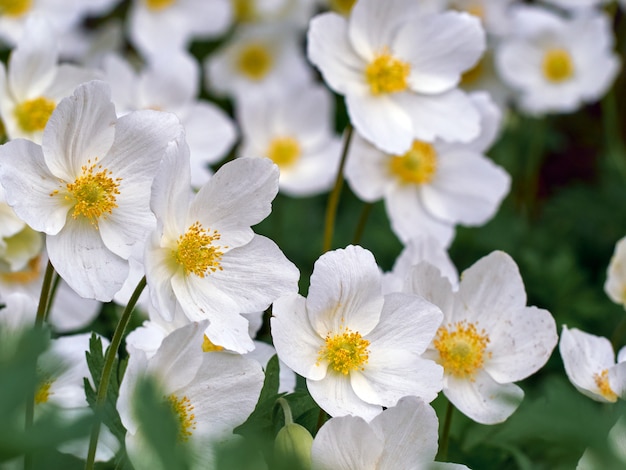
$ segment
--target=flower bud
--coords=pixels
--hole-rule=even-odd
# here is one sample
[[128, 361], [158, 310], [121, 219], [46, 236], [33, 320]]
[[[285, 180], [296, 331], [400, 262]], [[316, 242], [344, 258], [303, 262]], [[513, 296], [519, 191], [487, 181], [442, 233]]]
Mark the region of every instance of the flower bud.
[[275, 459], [281, 468], [286, 468], [302, 470], [309, 470], [311, 467], [311, 450], [313, 439], [308, 430], [304, 427], [296, 423], [289, 423], [282, 428], [276, 436], [274, 446], [274, 453]]

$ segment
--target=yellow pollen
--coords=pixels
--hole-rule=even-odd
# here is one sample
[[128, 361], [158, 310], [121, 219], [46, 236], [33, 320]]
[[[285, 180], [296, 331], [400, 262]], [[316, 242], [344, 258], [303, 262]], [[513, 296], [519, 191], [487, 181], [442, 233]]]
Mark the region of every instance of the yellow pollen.
[[258, 81], [263, 79], [269, 72], [273, 66], [273, 57], [267, 47], [261, 44], [249, 44], [241, 49], [237, 58], [236, 66], [242, 74], [252, 80]]
[[37, 256], [28, 261], [27, 265], [23, 270], [12, 272], [6, 272], [0, 273], [0, 277], [4, 282], [18, 284], [26, 284], [34, 281], [39, 278], [40, 272], [40, 256]]
[[35, 404], [40, 404], [45, 403], [48, 401], [51, 394], [50, 392], [50, 388], [52, 384], [52, 381], [45, 381], [41, 383], [35, 394]]
[[194, 274], [202, 278], [211, 273], [222, 269], [220, 261], [223, 254], [222, 247], [212, 244], [216, 241], [220, 239], [220, 234], [215, 230], [211, 233], [200, 224], [197, 220], [189, 228], [185, 233], [179, 237], [176, 248], [172, 253], [175, 261], [184, 269], [185, 275]]
[[617, 402], [618, 396], [611, 388], [608, 379], [608, 369], [604, 369], [600, 374], [594, 374], [594, 378], [595, 382], [599, 389], [599, 393], [609, 402]]
[[385, 49], [368, 65], [365, 71], [366, 80], [370, 87], [371, 93], [375, 95], [400, 92], [406, 90], [408, 86], [407, 81], [410, 71], [410, 65], [394, 57]]
[[330, 0], [329, 2], [332, 10], [333, 10], [343, 15], [349, 15], [353, 7], [357, 0]]
[[551, 82], [558, 83], [571, 79], [574, 74], [574, 65], [570, 53], [566, 50], [562, 48], [554, 48], [548, 50], [544, 55], [542, 65], [543, 73], [546, 79]]
[[257, 17], [257, 13], [255, 5], [255, 0], [231, 0], [233, 7], [234, 16], [236, 21], [245, 23], [254, 21]]
[[331, 337], [329, 332], [325, 339], [325, 344], [320, 350], [318, 354], [318, 363], [324, 360], [328, 361], [330, 367], [335, 371], [347, 376], [351, 371], [360, 370], [364, 370], [364, 364], [368, 363], [369, 355], [368, 347], [370, 342], [362, 337], [358, 332], [353, 332], [349, 329], [345, 329], [344, 333], [335, 335]]
[[175, 3], [176, 0], [145, 0], [146, 5], [148, 9], [150, 9], [154, 11], [159, 11], [164, 9], [170, 6]]
[[31, 132], [42, 131], [45, 127], [50, 117], [56, 106], [54, 102], [44, 97], [40, 97], [31, 100], [25, 101], [15, 107], [14, 112], [19, 127], [25, 132]]
[[423, 184], [432, 181], [437, 169], [437, 154], [434, 148], [431, 144], [421, 141], [415, 140], [409, 150], [404, 155], [398, 156], [392, 156], [389, 162], [389, 168], [392, 174], [396, 176], [403, 184]]
[[212, 352], [221, 351], [225, 349], [221, 346], [214, 344], [205, 334], [204, 337], [202, 347], [203, 352]]
[[[87, 165], [82, 166], [82, 174], [72, 183], [67, 183], [66, 187], [67, 193], [64, 198], [74, 204], [73, 207], [72, 217], [76, 219], [80, 216], [87, 218], [92, 224], [97, 226], [98, 218], [111, 214], [113, 209], [117, 207], [116, 200], [116, 196], [120, 194], [119, 189], [121, 178], [112, 179], [110, 171], [98, 164], [96, 158], [93, 164], [89, 159]], [[60, 192], [57, 190], [49, 195], [54, 196]]]
[[474, 324], [461, 321], [453, 325], [443, 326], [439, 328], [433, 343], [439, 354], [439, 363], [444, 369], [445, 373], [460, 378], [467, 378], [472, 380], [477, 370], [481, 369], [484, 364], [485, 357], [491, 357], [491, 353], [486, 353], [485, 350], [490, 339], [484, 330], [478, 332]]
[[18, 17], [23, 15], [28, 12], [31, 8], [32, 4], [32, 0], [0, 0], [0, 14], [9, 16]]
[[277, 137], [272, 140], [267, 151], [267, 156], [282, 169], [286, 168], [294, 164], [300, 156], [301, 152], [300, 145], [296, 139], [289, 137]]
[[196, 428], [195, 414], [193, 413], [194, 407], [186, 396], [179, 398], [176, 395], [172, 394], [164, 398], [169, 402], [169, 403], [173, 412], [178, 420], [179, 428], [178, 441], [187, 441]]

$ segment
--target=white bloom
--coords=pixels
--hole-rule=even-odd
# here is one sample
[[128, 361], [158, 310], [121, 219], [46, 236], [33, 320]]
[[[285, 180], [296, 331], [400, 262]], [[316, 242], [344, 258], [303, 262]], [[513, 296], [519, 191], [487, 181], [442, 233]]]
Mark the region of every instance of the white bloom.
[[446, 247], [452, 240], [454, 224], [480, 225], [493, 217], [502, 200], [509, 190], [510, 178], [506, 172], [483, 155], [497, 135], [501, 116], [499, 111], [486, 94], [475, 94], [472, 98], [482, 117], [482, 132], [473, 141], [466, 144], [448, 143], [438, 140], [433, 143], [415, 140], [408, 152], [398, 155], [388, 154], [367, 143], [363, 138], [355, 136], [350, 149], [345, 172], [345, 176], [354, 192], [363, 200], [372, 202], [384, 197], [392, 228], [398, 237], [405, 242], [416, 236], [428, 235], [437, 239]]
[[271, 323], [274, 345], [280, 358], [297, 373], [306, 378], [309, 392], [318, 405], [332, 416], [351, 414], [370, 420], [382, 411], [382, 407], [394, 406], [401, 397], [411, 395], [432, 401], [440, 390], [442, 369], [433, 362], [420, 357], [433, 337], [441, 319], [441, 313], [436, 307], [416, 296], [401, 294], [382, 295], [381, 274], [371, 253], [358, 246], [350, 246], [344, 250], [336, 250], [322, 255], [315, 263], [307, 299], [295, 293], [284, 297], [274, 303]]
[[440, 307], [444, 314], [444, 319], [433, 342], [424, 356], [434, 360], [444, 367], [443, 392], [453, 405], [473, 420], [483, 424], [492, 424], [504, 421], [513, 413], [523, 398], [523, 390], [513, 383], [524, 379], [540, 369], [547, 361], [558, 340], [555, 321], [547, 310], [527, 306], [524, 285], [515, 262], [505, 253], [496, 251], [485, 257], [463, 272], [458, 291], [454, 292], [448, 280], [438, 275], [437, 269], [427, 264], [417, 265], [406, 284], [406, 291], [418, 294]]
[[610, 0], [544, 0], [544, 2], [552, 4], [564, 9], [565, 10], [575, 12], [583, 10], [602, 6], [604, 4], [609, 3]]
[[267, 159], [237, 159], [224, 165], [192, 198], [190, 186], [189, 163], [189, 151], [184, 141], [175, 141], [169, 148], [153, 188], [152, 208], [157, 217], [158, 226], [147, 247], [145, 259], [146, 275], [152, 301], [158, 312], [169, 320], [180, 310], [192, 321], [210, 319], [206, 333], [211, 342], [233, 351], [244, 352], [254, 348], [248, 332], [248, 321], [239, 314], [264, 310], [278, 297], [297, 290], [298, 270], [283, 254], [274, 242], [253, 232], [251, 228], [270, 214], [272, 201], [278, 191], [278, 168]]
[[23, 35], [10, 55], [7, 70], [0, 63], [0, 113], [9, 139], [27, 138], [41, 144], [43, 129], [56, 106], [61, 99], [71, 94], [75, 87], [84, 82], [97, 78], [97, 72], [68, 64], [58, 65], [57, 37], [45, 17], [35, 16], [28, 21]]
[[564, 113], [575, 111], [585, 103], [594, 102], [603, 96], [614, 81], [620, 66], [619, 58], [613, 51], [614, 38], [607, 15], [601, 13], [576, 15], [569, 20], [539, 7], [519, 7], [511, 10], [517, 32], [502, 42], [496, 50], [496, 66], [503, 80], [519, 93], [518, 104], [525, 112], [538, 115], [551, 112]]
[[607, 270], [607, 278], [604, 287], [605, 292], [613, 302], [620, 304], [626, 307], [626, 237], [624, 237], [617, 242]]
[[333, 418], [324, 424], [315, 437], [311, 451], [313, 470], [416, 470], [439, 469], [460, 470], [468, 467], [458, 464], [434, 463], [438, 445], [438, 421], [435, 411], [427, 404], [415, 397], [403, 397], [396, 405], [385, 410], [368, 423], [360, 417], [349, 416]]
[[296, 196], [307, 196], [321, 193], [330, 189], [336, 177], [341, 151], [341, 142], [335, 135], [331, 125], [334, 115], [331, 95], [323, 88], [311, 86], [284, 93], [280, 95], [242, 101], [239, 114], [243, 140], [239, 152], [241, 157], [269, 157], [280, 169], [279, 188], [286, 194]]
[[569, 329], [563, 326], [559, 347], [565, 370], [570, 381], [581, 393], [597, 401], [604, 402], [616, 402], [618, 398], [626, 398], [626, 348], [622, 348], [619, 352], [616, 364], [613, 348], [608, 339], [590, 334], [577, 329]]
[[434, 139], [469, 141], [479, 133], [479, 116], [466, 95], [457, 89], [461, 74], [475, 64], [485, 49], [485, 35], [477, 19], [465, 13], [449, 12], [438, 14], [421, 14], [418, 4], [412, 0], [395, 0], [383, 2], [376, 0], [360, 0], [354, 7], [348, 19], [334, 13], [320, 14], [311, 21], [308, 36], [308, 57], [320, 70], [326, 82], [337, 93], [344, 95], [351, 122], [360, 134], [386, 152], [402, 154], [410, 148], [414, 138], [430, 142]]
[[313, 13], [316, 6], [316, 0], [231, 0], [233, 5], [235, 21], [239, 23], [249, 23], [268, 22], [294, 25], [300, 28], [305, 28]]
[[150, 187], [167, 143], [183, 131], [174, 115], [152, 111], [139, 111], [117, 119], [107, 85], [94, 81], [78, 87], [72, 96], [61, 101], [53, 113], [44, 132], [42, 146], [20, 139], [9, 142], [0, 147], [0, 182], [6, 190], [7, 201], [21, 218], [36, 230], [45, 232], [49, 258], [57, 271], [77, 293], [84, 297], [107, 301], [120, 289], [128, 273], [128, 259], [135, 244], [144, 242], [155, 220], [149, 209]]
[[508, 34], [510, 30], [510, 20], [509, 7], [517, 0], [447, 0], [449, 8], [470, 13], [480, 19], [487, 33], [500, 36]]

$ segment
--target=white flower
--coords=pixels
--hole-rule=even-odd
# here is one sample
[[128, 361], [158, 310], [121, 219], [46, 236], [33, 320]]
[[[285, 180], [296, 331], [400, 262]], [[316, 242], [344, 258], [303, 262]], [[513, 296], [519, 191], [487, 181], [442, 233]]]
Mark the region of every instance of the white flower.
[[465, 13], [449, 12], [438, 14], [422, 14], [417, 2], [410, 0], [361, 0], [354, 6], [348, 19], [334, 13], [320, 14], [311, 21], [308, 36], [308, 57], [320, 70], [327, 84], [338, 93], [344, 95], [351, 122], [360, 134], [386, 152], [401, 154], [409, 150], [414, 139], [429, 141], [436, 139], [468, 141], [479, 133], [479, 116], [466, 95], [457, 89], [461, 74], [475, 64], [485, 49], [485, 36], [478, 19]]
[[543, 8], [519, 6], [511, 10], [517, 32], [502, 42], [496, 50], [496, 66], [503, 80], [519, 93], [518, 103], [521, 109], [528, 113], [538, 115], [551, 112], [560, 113], [574, 112], [585, 103], [594, 102], [603, 96], [612, 84], [619, 70], [620, 64], [618, 56], [612, 51], [614, 40], [608, 17], [600, 12], [574, 16], [568, 20]]
[[135, 244], [144, 242], [155, 219], [149, 209], [150, 187], [167, 143], [183, 131], [174, 115], [152, 111], [139, 111], [117, 119], [106, 83], [94, 81], [78, 87], [73, 95], [61, 101], [53, 113], [44, 132], [42, 146], [18, 138], [0, 147], [0, 182], [6, 190], [7, 201], [19, 216], [34, 229], [47, 233], [46, 242], [49, 258], [56, 270], [77, 293], [84, 297], [107, 301], [120, 289], [128, 273], [128, 259]]
[[468, 468], [462, 464], [434, 463], [438, 445], [438, 421], [435, 411], [427, 404], [415, 397], [403, 397], [395, 406], [388, 408], [368, 422], [359, 417], [349, 416], [333, 418], [324, 424], [315, 437], [311, 451], [313, 470], [415, 470], [440, 469], [459, 470]]
[[569, 329], [563, 326], [559, 347], [565, 370], [570, 381], [581, 393], [597, 401], [604, 402], [616, 402], [618, 398], [626, 398], [626, 348], [622, 348], [619, 352], [616, 364], [613, 348], [609, 340], [603, 337], [593, 335], [577, 329]]
[[41, 144], [42, 133], [49, 118], [59, 101], [70, 94], [80, 84], [98, 77], [98, 72], [67, 64], [58, 65], [58, 57], [57, 38], [46, 18], [34, 15], [26, 24], [24, 33], [10, 56], [7, 70], [0, 63], [0, 113], [9, 139], [27, 138]]
[[373, 202], [383, 197], [392, 228], [398, 237], [405, 242], [416, 236], [432, 236], [445, 246], [449, 244], [454, 233], [453, 226], [459, 223], [466, 225], [481, 225], [493, 216], [510, 187], [510, 177], [505, 171], [483, 155], [497, 135], [501, 116], [498, 109], [484, 93], [471, 96], [482, 117], [482, 132], [473, 141], [466, 144], [445, 142], [437, 140], [433, 143], [415, 140], [408, 152], [398, 155], [386, 153], [369, 144], [359, 136], [355, 136], [350, 149], [346, 166], [345, 175], [352, 189], [362, 200]]
[[239, 23], [252, 23], [265, 22], [277, 24], [279, 22], [285, 24], [294, 25], [299, 28], [305, 28], [307, 25], [316, 7], [316, 0], [231, 0], [233, 5], [235, 21]]
[[280, 358], [294, 371], [307, 379], [307, 386], [311, 395], [318, 405], [332, 416], [351, 414], [370, 420], [382, 411], [382, 407], [394, 406], [402, 396], [413, 395], [431, 402], [440, 390], [442, 369], [433, 362], [420, 357], [433, 337], [442, 317], [437, 307], [416, 296], [401, 294], [382, 295], [381, 274], [371, 253], [358, 246], [350, 246], [344, 250], [336, 250], [322, 255], [315, 264], [307, 298], [294, 294], [283, 297], [274, 303], [271, 323], [274, 345]]
[[179, 310], [192, 321], [210, 319], [206, 333], [211, 342], [233, 351], [244, 352], [254, 349], [248, 331], [248, 321], [239, 314], [265, 310], [277, 297], [297, 290], [298, 270], [271, 240], [255, 234], [250, 227], [258, 223], [270, 214], [272, 201], [278, 191], [278, 168], [267, 159], [238, 159], [225, 165], [191, 198], [189, 167], [189, 151], [184, 141], [175, 141], [169, 148], [153, 188], [152, 208], [157, 217], [158, 226], [147, 247], [145, 258], [146, 276], [153, 305], [169, 321]]
[[242, 101], [239, 114], [243, 140], [239, 152], [241, 157], [269, 157], [280, 169], [279, 188], [286, 194], [296, 196], [308, 196], [328, 191], [335, 180], [341, 152], [341, 142], [335, 135], [331, 125], [334, 115], [331, 95], [325, 89], [312, 85], [276, 96]]
[[480, 19], [487, 33], [500, 36], [508, 34], [510, 30], [510, 19], [509, 8], [515, 0], [447, 0], [449, 8], [470, 13]]
[[607, 270], [607, 278], [604, 287], [605, 292], [613, 302], [626, 306], [626, 237], [624, 237], [617, 242]]
[[523, 390], [513, 383], [529, 376], [541, 368], [547, 361], [558, 340], [555, 322], [549, 312], [535, 307], [527, 307], [524, 285], [515, 262], [505, 253], [496, 251], [485, 257], [463, 272], [458, 291], [454, 292], [447, 279], [438, 275], [437, 269], [427, 264], [420, 264], [414, 270], [405, 287], [406, 291], [419, 294], [441, 308], [445, 317], [435, 338], [424, 356], [434, 360], [444, 367], [443, 392], [453, 405], [473, 420], [483, 424], [494, 424], [506, 420], [515, 410], [523, 398]]
[[148, 359], [143, 351], [132, 349], [127, 369], [121, 384], [117, 406], [122, 422], [127, 430], [126, 442], [129, 456], [136, 469], [150, 468], [151, 455], [145, 455], [142, 446], [142, 431], [134, 413], [133, 402], [138, 399], [135, 390], [139, 380], [145, 377], [153, 377], [163, 393], [164, 401], [169, 403], [179, 423], [178, 444], [198, 457], [199, 468], [205, 468], [210, 455], [210, 441], [227, 437], [237, 425], [242, 424], [254, 409], [262, 387], [264, 378], [260, 365], [256, 362], [237, 355], [219, 352], [203, 353], [202, 348], [203, 336], [207, 321], [200, 323], [193, 323], [175, 331], [165, 338], [155, 355]]

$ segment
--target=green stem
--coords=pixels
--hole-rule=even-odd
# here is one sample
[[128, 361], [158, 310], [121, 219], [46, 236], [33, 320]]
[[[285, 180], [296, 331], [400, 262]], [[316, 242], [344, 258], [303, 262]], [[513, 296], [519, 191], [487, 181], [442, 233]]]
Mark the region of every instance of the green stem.
[[325, 220], [324, 238], [323, 245], [323, 254], [331, 249], [337, 210], [344, 178], [343, 174], [348, 151], [351, 139], [353, 133], [353, 129], [350, 123], [347, 124], [346, 130], [341, 158], [336, 180], [328, 201]]
[[604, 134], [606, 151], [614, 169], [620, 174], [622, 178], [626, 179], [626, 151], [621, 136], [621, 126], [619, 120], [618, 109], [615, 96], [616, 91], [612, 90], [605, 95], [601, 103], [604, 123], [603, 127], [605, 132]]
[[360, 242], [365, 229], [366, 224], [369, 217], [371, 213], [373, 207], [373, 203], [365, 203], [362, 210], [352, 242], [353, 245], [358, 245]]
[[437, 458], [438, 461], [446, 461], [448, 452], [450, 431], [453, 413], [455, 408], [453, 404], [448, 400], [448, 404], [445, 417], [444, 425], [440, 442], [439, 450]]
[[145, 275], [139, 282], [121, 316], [112, 338], [111, 343], [106, 353], [101, 377], [99, 381], [95, 406], [96, 417], [93, 426], [90, 439], [88, 453], [85, 465], [85, 470], [92, 470], [94, 466], [96, 452], [101, 423], [101, 410], [106, 400], [109, 385], [115, 359], [124, 334], [130, 320], [132, 312], [142, 292], [146, 286], [146, 279]]
[[546, 124], [543, 119], [535, 119], [534, 129], [526, 157], [526, 174], [524, 179], [526, 183], [523, 189], [526, 214], [530, 219], [537, 215], [537, 203], [540, 175], [545, 152]]
[[293, 419], [291, 410], [289, 404], [286, 399], [281, 397], [282, 398], [277, 399], [277, 403], [282, 407], [284, 415], [285, 425], [285, 426], [293, 423]]

